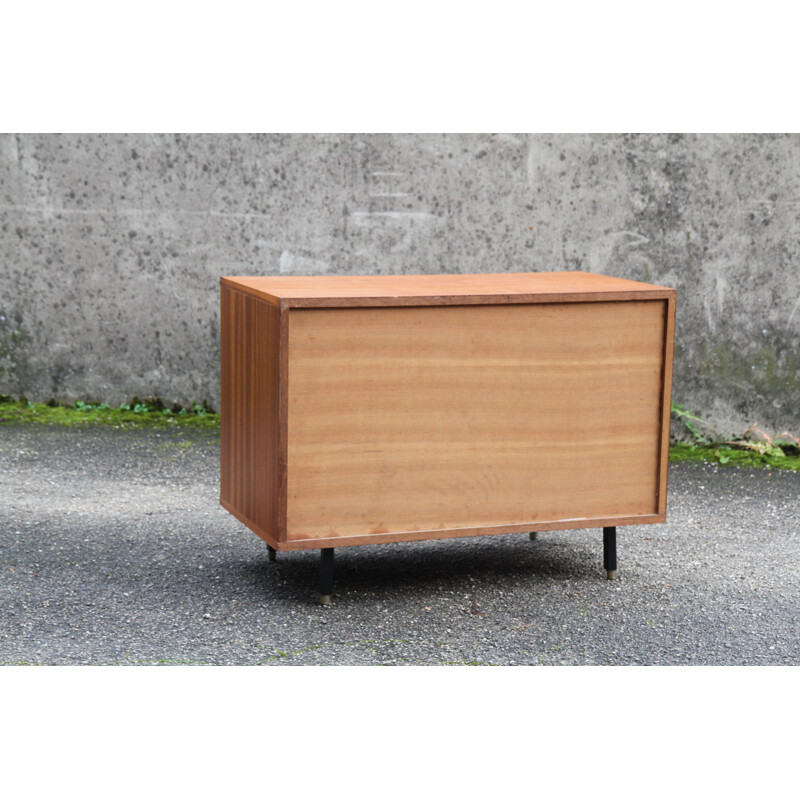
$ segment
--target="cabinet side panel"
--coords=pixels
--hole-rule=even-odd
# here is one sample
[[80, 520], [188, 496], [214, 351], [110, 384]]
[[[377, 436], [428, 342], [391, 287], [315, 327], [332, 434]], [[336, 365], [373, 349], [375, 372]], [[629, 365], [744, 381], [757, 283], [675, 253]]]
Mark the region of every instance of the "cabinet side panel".
[[381, 535], [394, 532], [633, 517], [651, 518], [658, 511], [662, 422], [665, 317], [663, 300], [650, 301], [374, 309], [294, 309], [289, 312], [288, 491], [288, 540]]
[[273, 541], [277, 541], [279, 432], [278, 408], [279, 308], [223, 286], [221, 293], [221, 474], [220, 502], [261, 536]]

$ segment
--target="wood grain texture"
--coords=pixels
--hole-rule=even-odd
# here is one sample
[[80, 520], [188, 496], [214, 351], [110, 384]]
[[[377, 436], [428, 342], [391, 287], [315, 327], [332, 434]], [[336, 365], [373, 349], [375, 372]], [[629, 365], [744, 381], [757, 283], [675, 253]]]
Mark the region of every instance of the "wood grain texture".
[[658, 499], [658, 513], [665, 515], [667, 506], [669, 446], [672, 394], [675, 325], [676, 319], [676, 295], [674, 294], [664, 301], [665, 332], [664, 337], [664, 351], [662, 365], [661, 429]]
[[278, 308], [226, 286], [221, 287], [221, 424], [220, 503], [275, 547], [281, 536], [279, 508], [280, 475], [279, 394], [280, 332]]
[[664, 298], [674, 294], [674, 290], [640, 282], [576, 271], [560, 272], [366, 276], [294, 276], [224, 277], [221, 282], [268, 302], [286, 308], [319, 307], [449, 305], [502, 304], [645, 299]]
[[665, 303], [652, 293], [647, 301], [421, 307], [294, 309], [288, 312], [287, 548], [328, 541], [340, 545], [386, 540], [386, 535], [427, 538], [462, 535], [485, 526], [491, 531], [616, 524], [623, 520], [660, 521], [664, 415]]
[[663, 523], [667, 520], [665, 515], [638, 515], [629, 517], [592, 518], [575, 520], [561, 520], [518, 524], [514, 525], [472, 527], [465, 528], [405, 531], [392, 532], [367, 536], [339, 536], [332, 538], [327, 536], [316, 539], [288, 539], [280, 544], [280, 550], [300, 550], [350, 546], [407, 541], [417, 541], [450, 538], [455, 538], [540, 531], [593, 528], [601, 528], [607, 526], [619, 526]]

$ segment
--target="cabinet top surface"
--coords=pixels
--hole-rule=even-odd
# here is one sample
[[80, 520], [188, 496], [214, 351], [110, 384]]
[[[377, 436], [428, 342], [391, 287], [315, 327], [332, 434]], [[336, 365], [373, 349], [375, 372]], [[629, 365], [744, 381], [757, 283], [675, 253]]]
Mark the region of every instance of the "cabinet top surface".
[[572, 272], [554, 272], [410, 275], [221, 277], [221, 284], [284, 307], [320, 307], [470, 304], [564, 302], [634, 299], [653, 299], [674, 297], [675, 289], [624, 279], [576, 271]]

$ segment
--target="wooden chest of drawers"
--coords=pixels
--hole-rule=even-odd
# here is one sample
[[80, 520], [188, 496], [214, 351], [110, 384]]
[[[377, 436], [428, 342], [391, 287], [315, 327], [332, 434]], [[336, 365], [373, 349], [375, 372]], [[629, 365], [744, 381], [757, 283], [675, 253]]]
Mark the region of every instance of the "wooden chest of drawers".
[[608, 539], [616, 526], [665, 521], [675, 290], [586, 272], [460, 275], [281, 277], [227, 277], [221, 279], [221, 504], [268, 543], [269, 552], [311, 548], [323, 550], [323, 590], [334, 547], [384, 542], [602, 526]]

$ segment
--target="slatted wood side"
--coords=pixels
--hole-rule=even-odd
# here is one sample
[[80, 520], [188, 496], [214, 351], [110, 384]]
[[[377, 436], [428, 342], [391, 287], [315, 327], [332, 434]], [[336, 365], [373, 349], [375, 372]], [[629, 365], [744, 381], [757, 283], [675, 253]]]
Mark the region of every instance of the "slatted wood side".
[[223, 285], [221, 291], [221, 504], [263, 538], [274, 545], [279, 539], [279, 341], [279, 308]]
[[654, 521], [661, 511], [664, 344], [668, 317], [663, 300], [647, 301], [399, 308], [295, 309], [289, 311], [288, 461], [287, 538], [290, 542], [327, 539], [366, 543], [399, 532], [470, 529], [485, 526], [497, 529], [518, 525], [573, 527], [581, 520], [641, 518], [642, 522]]

